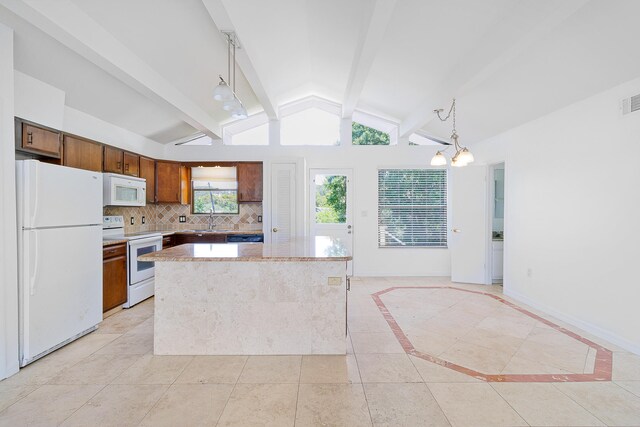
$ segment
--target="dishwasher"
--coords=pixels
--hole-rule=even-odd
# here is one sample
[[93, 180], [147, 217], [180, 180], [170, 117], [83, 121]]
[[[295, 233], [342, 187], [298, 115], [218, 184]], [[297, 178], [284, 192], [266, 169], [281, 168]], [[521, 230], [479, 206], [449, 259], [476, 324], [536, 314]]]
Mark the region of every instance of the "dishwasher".
[[227, 243], [264, 243], [264, 234], [231, 234], [227, 236]]

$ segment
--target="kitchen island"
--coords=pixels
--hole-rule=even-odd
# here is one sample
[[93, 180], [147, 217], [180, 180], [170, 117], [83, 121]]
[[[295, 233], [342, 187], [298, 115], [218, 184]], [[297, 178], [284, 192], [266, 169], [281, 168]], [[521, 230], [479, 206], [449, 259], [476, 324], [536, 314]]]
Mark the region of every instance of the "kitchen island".
[[328, 237], [316, 237], [312, 239], [297, 239], [285, 244], [251, 243], [204, 244], [186, 244], [141, 256], [138, 260], [155, 262], [154, 355], [271, 355], [294, 354], [346, 354], [346, 281], [347, 263], [351, 258], [342, 242]]

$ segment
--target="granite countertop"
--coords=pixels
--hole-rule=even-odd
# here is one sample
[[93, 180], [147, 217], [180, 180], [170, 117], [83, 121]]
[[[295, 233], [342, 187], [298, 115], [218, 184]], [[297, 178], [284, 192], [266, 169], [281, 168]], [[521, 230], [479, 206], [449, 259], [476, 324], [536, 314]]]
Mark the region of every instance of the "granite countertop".
[[137, 258], [141, 261], [178, 261], [189, 262], [193, 261], [244, 262], [271, 262], [294, 261], [347, 261], [352, 259], [347, 249], [340, 240], [325, 236], [318, 236], [311, 239], [295, 239], [287, 243], [272, 244], [266, 243], [232, 243], [210, 244], [186, 244], [143, 255]]
[[127, 243], [128, 240], [124, 239], [116, 240], [105, 240], [107, 239], [103, 240], [103, 247], [114, 245], [118, 244]]

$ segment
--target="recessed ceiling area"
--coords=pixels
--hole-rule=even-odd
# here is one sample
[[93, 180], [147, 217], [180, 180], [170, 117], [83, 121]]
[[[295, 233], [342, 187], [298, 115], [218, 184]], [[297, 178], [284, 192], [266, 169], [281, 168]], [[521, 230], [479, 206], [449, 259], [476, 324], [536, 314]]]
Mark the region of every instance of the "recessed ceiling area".
[[407, 138], [415, 131], [446, 138], [451, 129], [434, 118], [433, 108], [446, 108], [456, 96], [461, 133], [467, 145], [480, 141], [637, 76], [640, 72], [640, 56], [633, 55], [635, 18], [640, 15], [640, 3], [632, 1], [574, 0], [568, 1], [536, 0], [438, 1], [434, 0], [316, 1], [280, 0], [272, 3], [255, 0], [112, 0], [66, 0], [53, 3], [34, 0], [0, 1], [0, 21], [16, 30], [16, 69], [65, 91], [67, 105], [164, 144], [201, 132], [215, 138], [221, 137], [221, 127], [233, 120], [210, 95], [221, 73], [227, 79], [227, 46], [221, 30], [235, 31], [240, 42], [236, 91], [251, 116], [265, 111], [273, 121], [281, 105], [312, 95], [344, 105], [343, 116], [351, 117], [354, 109], [374, 114], [398, 124], [400, 138]]

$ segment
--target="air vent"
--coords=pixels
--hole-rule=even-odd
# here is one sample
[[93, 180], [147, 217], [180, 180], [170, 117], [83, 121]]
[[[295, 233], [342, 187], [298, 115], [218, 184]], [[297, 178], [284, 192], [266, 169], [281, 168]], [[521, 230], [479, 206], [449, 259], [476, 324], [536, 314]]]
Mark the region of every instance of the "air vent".
[[626, 114], [640, 110], [640, 95], [637, 95], [623, 100], [622, 103], [623, 110], [623, 114]]

